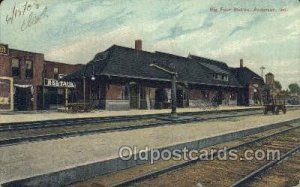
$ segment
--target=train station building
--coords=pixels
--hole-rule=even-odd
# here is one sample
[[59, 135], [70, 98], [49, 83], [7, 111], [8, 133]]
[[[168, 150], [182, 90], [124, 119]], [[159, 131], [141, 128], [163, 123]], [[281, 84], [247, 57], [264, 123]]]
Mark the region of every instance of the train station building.
[[95, 57], [78, 71], [67, 76], [65, 80], [77, 83], [77, 92], [81, 92], [80, 99], [96, 108], [110, 110], [147, 109], [152, 109], [169, 108], [171, 104], [171, 76], [163, 71], [152, 67], [153, 64], [177, 72], [177, 107], [201, 107], [210, 105], [214, 102], [223, 105], [245, 105], [260, 104], [260, 88], [264, 83], [264, 79], [243, 65], [243, 60], [240, 61], [240, 67], [236, 68], [229, 67], [226, 63], [193, 55], [185, 57], [175, 55], [161, 52], [150, 52], [142, 50], [142, 41], [138, 39], [135, 43], [135, 48], [131, 48], [115, 45], [95, 55]]

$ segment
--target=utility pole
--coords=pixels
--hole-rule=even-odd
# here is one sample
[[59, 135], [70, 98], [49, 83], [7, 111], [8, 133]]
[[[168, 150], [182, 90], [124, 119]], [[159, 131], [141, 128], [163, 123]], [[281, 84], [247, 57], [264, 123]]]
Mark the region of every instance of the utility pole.
[[86, 101], [86, 78], [87, 77], [83, 76], [83, 97], [84, 103], [84, 107], [85, 109]]
[[42, 111], [45, 110], [45, 64], [43, 64], [42, 77]]
[[150, 64], [150, 67], [154, 67], [162, 71], [163, 71], [172, 76], [172, 81], [171, 98], [172, 101], [171, 106], [171, 116], [172, 118], [176, 118], [178, 117], [177, 114], [177, 109], [176, 92], [176, 81], [177, 73], [173, 71], [170, 71], [166, 69], [155, 64]]
[[177, 75], [176, 73], [172, 73], [172, 90], [171, 94], [172, 102], [172, 106], [171, 117], [177, 117], [177, 105], [176, 90], [176, 75]]
[[86, 75], [87, 65], [85, 65], [84, 72], [82, 72], [83, 86], [83, 97], [84, 111], [86, 110]]

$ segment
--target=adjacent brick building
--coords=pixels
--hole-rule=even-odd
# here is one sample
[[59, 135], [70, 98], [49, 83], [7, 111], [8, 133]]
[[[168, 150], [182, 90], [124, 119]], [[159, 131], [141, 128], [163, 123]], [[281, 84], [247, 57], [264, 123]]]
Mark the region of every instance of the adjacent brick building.
[[[14, 93], [9, 93], [14, 95], [14, 110], [35, 110], [39, 109], [39, 104], [43, 98], [41, 95], [42, 93], [43, 82], [45, 78], [59, 79], [57, 78], [55, 73], [58, 69], [58, 74], [68, 74], [73, 72], [79, 69], [81, 65], [74, 65], [66, 64], [55, 62], [45, 61], [44, 54], [13, 49], [9, 48], [9, 45], [0, 44], [0, 77], [9, 77], [13, 78], [13, 83]], [[4, 90], [0, 90], [0, 92], [5, 92]]]

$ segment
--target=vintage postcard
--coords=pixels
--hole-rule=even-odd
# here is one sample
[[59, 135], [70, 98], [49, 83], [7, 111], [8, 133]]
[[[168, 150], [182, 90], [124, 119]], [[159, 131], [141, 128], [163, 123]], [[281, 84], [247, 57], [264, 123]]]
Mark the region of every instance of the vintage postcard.
[[300, 187], [300, 9], [300, 0], [135, 0], [0, 0], [0, 187], [23, 186], [35, 187], [54, 186], [86, 187], [119, 186], [172, 186], [219, 187], [223, 186]]

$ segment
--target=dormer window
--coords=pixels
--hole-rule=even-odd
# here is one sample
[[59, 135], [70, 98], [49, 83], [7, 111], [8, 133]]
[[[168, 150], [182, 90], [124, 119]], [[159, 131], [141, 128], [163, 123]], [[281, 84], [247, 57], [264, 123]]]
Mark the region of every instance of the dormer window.
[[228, 81], [228, 75], [224, 74], [222, 74], [214, 73], [213, 75], [213, 79], [223, 81]]

